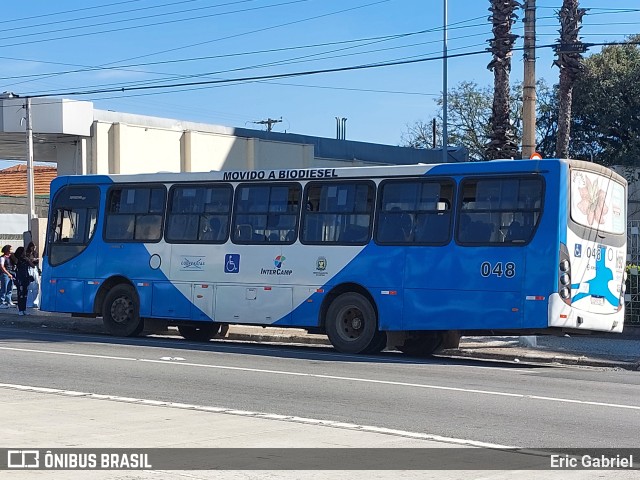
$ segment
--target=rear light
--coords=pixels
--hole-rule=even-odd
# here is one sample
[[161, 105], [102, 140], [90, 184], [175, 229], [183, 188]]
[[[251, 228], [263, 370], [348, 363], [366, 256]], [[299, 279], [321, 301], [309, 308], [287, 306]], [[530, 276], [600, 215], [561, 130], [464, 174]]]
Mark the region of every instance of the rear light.
[[558, 291], [561, 298], [567, 305], [571, 305], [571, 266], [569, 253], [566, 245], [561, 243], [560, 246], [558, 272]]

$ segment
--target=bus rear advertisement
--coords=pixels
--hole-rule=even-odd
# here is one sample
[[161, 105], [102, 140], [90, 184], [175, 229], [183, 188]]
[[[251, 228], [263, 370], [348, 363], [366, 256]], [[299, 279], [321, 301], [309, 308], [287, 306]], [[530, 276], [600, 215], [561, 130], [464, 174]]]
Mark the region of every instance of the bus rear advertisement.
[[47, 240], [43, 261], [42, 310], [101, 318], [111, 334], [127, 336], [141, 334], [147, 319], [157, 319], [176, 326], [187, 340], [210, 340], [224, 325], [239, 324], [303, 328], [326, 334], [337, 351], [352, 353], [373, 353], [389, 346], [413, 355], [429, 355], [444, 347], [455, 347], [461, 334], [559, 334], [563, 332], [623, 331], [626, 251], [626, 180], [606, 167], [576, 160], [544, 159], [425, 165], [273, 170], [266, 171], [73, 176], [59, 177], [52, 182]]

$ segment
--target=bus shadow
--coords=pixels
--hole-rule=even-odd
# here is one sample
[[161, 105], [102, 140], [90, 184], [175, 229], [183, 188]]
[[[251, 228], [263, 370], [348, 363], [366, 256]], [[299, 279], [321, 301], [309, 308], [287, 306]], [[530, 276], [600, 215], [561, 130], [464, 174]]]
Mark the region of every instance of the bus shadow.
[[[72, 329], [14, 326], [5, 324], [0, 325], [0, 341], [7, 343], [27, 341], [40, 344], [73, 343], [104, 345], [136, 346], [148, 348], [190, 352], [202, 352], [221, 353], [296, 360], [308, 360], [316, 362], [344, 362], [364, 364], [399, 364], [443, 366], [450, 365], [495, 368], [531, 369], [536, 368], [556, 368], [552, 365], [524, 363], [514, 363], [510, 361], [498, 359], [458, 357], [455, 350], [449, 350], [445, 354], [428, 357], [413, 357], [397, 351], [386, 350], [378, 354], [347, 354], [338, 352], [328, 345], [316, 345], [288, 344], [280, 342], [258, 342], [239, 340], [215, 339], [206, 342], [192, 342], [175, 335], [151, 335], [125, 338], [115, 337], [103, 332], [99, 327], [88, 329]], [[167, 356], [166, 350], [162, 355]]]

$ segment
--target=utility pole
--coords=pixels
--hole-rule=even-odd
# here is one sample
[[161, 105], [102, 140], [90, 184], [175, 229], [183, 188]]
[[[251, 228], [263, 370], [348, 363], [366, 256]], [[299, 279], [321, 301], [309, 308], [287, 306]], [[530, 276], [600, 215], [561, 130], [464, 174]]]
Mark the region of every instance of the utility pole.
[[437, 124], [436, 123], [436, 118], [432, 119], [432, 148], [435, 149], [436, 149], [436, 136], [437, 132], [436, 128]]
[[447, 127], [448, 117], [448, 57], [447, 59], [448, 52], [447, 41], [448, 33], [447, 35], [448, 21], [448, 0], [444, 0], [443, 36], [443, 160], [442, 158], [443, 163], [448, 163], [448, 131]]
[[522, 159], [528, 159], [535, 153], [536, 145], [536, 107], [535, 44], [536, 36], [535, 21], [535, 0], [525, 0], [524, 6], [525, 10], [524, 25], [524, 74], [523, 97], [523, 113], [522, 111], [523, 122]]
[[37, 218], [35, 212], [34, 176], [33, 153], [33, 134], [31, 112], [31, 98], [27, 96], [25, 105], [26, 115], [26, 130], [27, 152], [27, 194], [29, 203], [28, 224], [27, 230], [31, 232], [31, 227], [32, 219]]
[[270, 132], [272, 131], [272, 127], [274, 124], [282, 122], [282, 117], [279, 118], [281, 119], [273, 119], [269, 118], [265, 120], [251, 122], [253, 123], [263, 125], [267, 125], [267, 131]]

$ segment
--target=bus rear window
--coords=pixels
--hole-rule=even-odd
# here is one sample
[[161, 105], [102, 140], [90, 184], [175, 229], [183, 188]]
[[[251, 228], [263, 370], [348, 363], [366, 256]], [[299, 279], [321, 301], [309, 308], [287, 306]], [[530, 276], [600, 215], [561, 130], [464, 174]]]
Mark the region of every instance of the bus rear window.
[[572, 169], [571, 174], [571, 220], [583, 226], [614, 234], [621, 234], [625, 232], [626, 212], [625, 208], [626, 202], [625, 187], [613, 180], [595, 173]]

